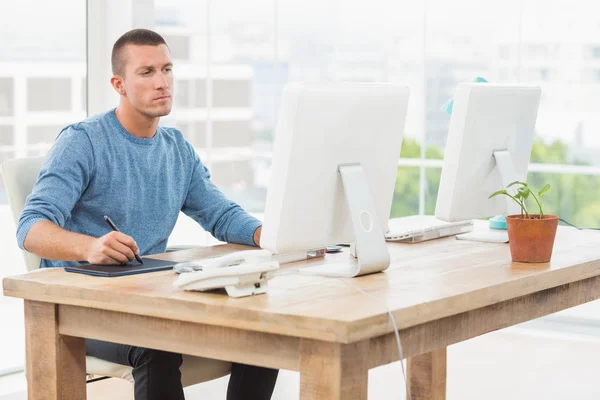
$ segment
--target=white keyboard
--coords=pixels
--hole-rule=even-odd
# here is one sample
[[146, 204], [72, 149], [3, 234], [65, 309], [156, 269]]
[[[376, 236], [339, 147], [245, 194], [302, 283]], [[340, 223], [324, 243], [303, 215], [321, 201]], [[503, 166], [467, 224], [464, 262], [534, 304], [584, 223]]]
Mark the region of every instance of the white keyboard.
[[431, 234], [418, 240], [425, 240], [468, 232], [472, 230], [473, 222], [471, 221], [448, 222], [440, 220], [432, 216], [424, 215], [426, 216], [412, 216], [390, 219], [388, 224], [389, 228], [385, 235], [386, 239], [396, 241], [409, 239], [424, 235]]
[[389, 220], [389, 227], [388, 232], [401, 233], [421, 232], [425, 231], [446, 225], [448, 225], [448, 223], [444, 221], [438, 220], [435, 217], [429, 218], [431, 216], [409, 216]]

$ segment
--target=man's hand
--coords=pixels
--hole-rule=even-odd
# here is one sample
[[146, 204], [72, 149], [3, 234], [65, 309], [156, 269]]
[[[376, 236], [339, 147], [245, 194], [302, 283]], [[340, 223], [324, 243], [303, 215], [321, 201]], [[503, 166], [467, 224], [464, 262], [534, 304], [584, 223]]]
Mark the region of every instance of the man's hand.
[[256, 245], [256, 246], [260, 247], [260, 238], [262, 230], [262, 225], [261, 225], [254, 231], [253, 240]]
[[134, 253], [139, 253], [139, 248], [132, 238], [120, 232], [112, 232], [102, 237], [98, 238], [65, 230], [50, 221], [43, 220], [34, 224], [30, 229], [24, 241], [24, 247], [30, 252], [48, 260], [77, 261], [86, 261], [97, 264], [119, 264], [134, 259]]
[[134, 254], [139, 253], [139, 248], [132, 238], [120, 232], [114, 231], [99, 238], [93, 240], [88, 247], [86, 254], [86, 260], [91, 264], [122, 264], [134, 260]]

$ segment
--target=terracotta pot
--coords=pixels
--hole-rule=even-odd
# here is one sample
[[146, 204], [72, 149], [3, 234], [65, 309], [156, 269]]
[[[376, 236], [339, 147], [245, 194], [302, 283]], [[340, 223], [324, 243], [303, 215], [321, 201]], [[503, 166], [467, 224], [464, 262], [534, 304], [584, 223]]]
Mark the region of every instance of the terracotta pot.
[[[558, 223], [558, 217], [554, 215], [544, 215], [544, 219], [525, 219], [521, 214], [507, 216], [506, 219], [511, 256], [513, 261], [517, 262], [538, 263], [549, 262], [551, 258]], [[534, 214], [530, 214], [530, 217], [539, 218], [539, 215]]]

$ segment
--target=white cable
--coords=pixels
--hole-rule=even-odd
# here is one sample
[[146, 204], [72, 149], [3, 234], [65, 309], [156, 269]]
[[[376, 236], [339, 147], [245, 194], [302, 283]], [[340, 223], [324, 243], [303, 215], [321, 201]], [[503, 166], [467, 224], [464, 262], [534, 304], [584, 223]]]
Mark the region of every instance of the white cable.
[[[403, 377], [405, 382], [405, 386], [407, 395], [407, 400], [411, 400], [410, 388], [408, 384], [404, 367], [403, 358], [404, 360], [403, 353], [400, 338], [399, 331], [394, 317], [386, 303], [386, 308], [389, 316], [394, 328], [395, 337], [399, 355], [399, 359], [401, 366]], [[348, 286], [349, 286], [361, 293], [372, 298], [378, 299], [377, 297], [366, 292], [361, 289], [353, 284], [346, 278], [336, 278], [340, 281]]]
[[[404, 379], [406, 392], [407, 396], [407, 400], [411, 400], [410, 388], [408, 384], [403, 361], [404, 358], [401, 343], [399, 332], [395, 318], [386, 303], [386, 308], [394, 329], [396, 341], [402, 373]], [[350, 282], [347, 278], [326, 277], [328, 278], [332, 278], [336, 281], [342, 282], [342, 283], [371, 298], [377, 299], [379, 298], [364, 291]], [[286, 268], [279, 271], [276, 276], [285, 276], [296, 275], [305, 277], [312, 275], [301, 274], [298, 268]], [[297, 286], [292, 288], [280, 288], [276, 289], [286, 291], [292, 289], [297, 289]], [[303, 286], [311, 286], [315, 283], [311, 283]], [[316, 274], [314, 276], [323, 276]]]

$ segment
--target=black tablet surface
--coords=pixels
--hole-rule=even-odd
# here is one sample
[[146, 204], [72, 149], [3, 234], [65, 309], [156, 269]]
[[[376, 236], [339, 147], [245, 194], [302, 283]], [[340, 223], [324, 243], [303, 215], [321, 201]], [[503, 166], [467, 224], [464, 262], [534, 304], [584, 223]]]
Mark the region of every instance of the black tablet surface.
[[177, 262], [171, 261], [158, 260], [150, 258], [143, 258], [144, 264], [139, 264], [136, 260], [126, 265], [106, 265], [88, 264], [77, 266], [65, 267], [65, 271], [77, 273], [81, 273], [95, 276], [110, 277], [124, 276], [172, 269], [175, 263]]

